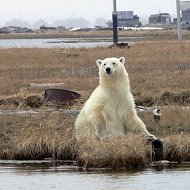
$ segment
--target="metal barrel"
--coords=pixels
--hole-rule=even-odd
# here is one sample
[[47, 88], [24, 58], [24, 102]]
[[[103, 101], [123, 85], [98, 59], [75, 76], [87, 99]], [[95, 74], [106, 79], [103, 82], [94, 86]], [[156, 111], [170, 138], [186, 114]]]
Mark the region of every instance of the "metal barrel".
[[163, 149], [164, 145], [162, 140], [160, 139], [156, 139], [151, 142], [152, 146], [153, 157], [151, 158], [155, 161], [158, 161], [163, 160]]
[[54, 103], [58, 105], [65, 105], [73, 103], [71, 102], [73, 101], [79, 98], [80, 98], [80, 94], [79, 94], [76, 92], [64, 89], [59, 89], [49, 88], [51, 89], [46, 89], [44, 95], [44, 101], [45, 105], [48, 105], [48, 103]]
[[162, 151], [163, 149], [163, 141], [159, 139], [156, 139], [152, 141], [152, 146], [155, 152], [156, 151]]

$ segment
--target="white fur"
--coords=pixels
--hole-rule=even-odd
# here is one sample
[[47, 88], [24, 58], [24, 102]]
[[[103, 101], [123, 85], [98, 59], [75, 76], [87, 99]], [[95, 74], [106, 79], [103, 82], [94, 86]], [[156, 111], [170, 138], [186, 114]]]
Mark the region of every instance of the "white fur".
[[[147, 136], [151, 138], [156, 138], [148, 132], [145, 125], [137, 115], [135, 108], [135, 105], [133, 95], [131, 94], [130, 85], [129, 81], [128, 74], [124, 66], [125, 58], [121, 57], [122, 58], [107, 58], [103, 60], [98, 59], [96, 62], [99, 68], [99, 79], [100, 77], [99, 85], [93, 92], [90, 97], [85, 104], [83, 108], [77, 118], [75, 123], [77, 139], [84, 137], [82, 136], [92, 137], [92, 132], [94, 132], [96, 137], [101, 140], [110, 136], [123, 136], [127, 134], [127, 132], [138, 132]], [[107, 70], [112, 70], [108, 74]]]

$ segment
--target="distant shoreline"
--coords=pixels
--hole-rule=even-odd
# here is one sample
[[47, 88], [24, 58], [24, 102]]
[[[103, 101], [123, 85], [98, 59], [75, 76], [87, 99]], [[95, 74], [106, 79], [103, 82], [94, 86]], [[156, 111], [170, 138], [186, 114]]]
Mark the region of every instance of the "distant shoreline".
[[[106, 38], [108, 37], [112, 38], [112, 31], [108, 30], [88, 31], [73, 31], [64, 30], [60, 31], [49, 31], [33, 33], [0, 33], [0, 39], [42, 39], [67, 38]], [[136, 31], [132, 30], [129, 30], [125, 31], [119, 31], [118, 34], [119, 41], [122, 37], [122, 39], [126, 37], [151, 37], [151, 40], [177, 40], [177, 31], [175, 30], [141, 30]], [[190, 31], [184, 31], [183, 34], [183, 39], [190, 39]]]

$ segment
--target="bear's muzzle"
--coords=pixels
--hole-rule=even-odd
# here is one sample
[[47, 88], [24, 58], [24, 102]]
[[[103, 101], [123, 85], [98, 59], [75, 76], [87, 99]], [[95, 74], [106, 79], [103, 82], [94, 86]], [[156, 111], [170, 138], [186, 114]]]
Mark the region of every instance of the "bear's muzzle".
[[111, 73], [111, 69], [112, 68], [108, 67], [106, 69], [106, 74], [111, 74], [112, 72]]

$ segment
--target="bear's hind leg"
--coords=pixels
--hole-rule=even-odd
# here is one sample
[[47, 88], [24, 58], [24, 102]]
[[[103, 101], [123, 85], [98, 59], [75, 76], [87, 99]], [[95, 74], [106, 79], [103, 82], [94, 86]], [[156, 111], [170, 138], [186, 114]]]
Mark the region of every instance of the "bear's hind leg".
[[90, 113], [92, 114], [88, 116], [92, 118], [88, 119], [91, 121], [91, 125], [93, 126], [95, 130], [95, 134], [98, 139], [102, 141], [102, 140], [108, 136], [108, 134], [106, 128], [106, 123], [100, 112], [96, 113]]

